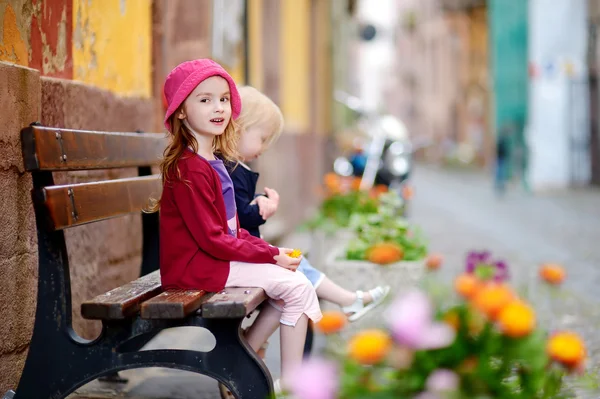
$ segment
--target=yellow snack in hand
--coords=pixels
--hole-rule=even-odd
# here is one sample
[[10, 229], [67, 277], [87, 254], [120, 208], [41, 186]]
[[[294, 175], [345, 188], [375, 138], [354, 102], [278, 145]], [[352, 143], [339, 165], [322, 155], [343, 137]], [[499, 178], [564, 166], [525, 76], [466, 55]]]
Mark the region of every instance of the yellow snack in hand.
[[302, 254], [302, 253], [299, 249], [294, 249], [290, 254], [289, 252], [288, 256], [294, 258], [299, 258]]

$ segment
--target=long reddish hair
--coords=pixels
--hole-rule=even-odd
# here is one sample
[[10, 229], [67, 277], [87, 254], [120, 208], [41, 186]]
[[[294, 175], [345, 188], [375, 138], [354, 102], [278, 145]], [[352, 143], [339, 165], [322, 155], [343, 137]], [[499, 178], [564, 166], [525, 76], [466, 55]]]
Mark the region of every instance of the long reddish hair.
[[[181, 180], [181, 175], [178, 164], [188, 147], [196, 154], [198, 150], [198, 143], [193, 133], [184, 125], [183, 120], [177, 117], [183, 108], [183, 104], [177, 111], [173, 113], [169, 119], [171, 128], [170, 141], [163, 154], [163, 159], [159, 165], [163, 186], [172, 179], [177, 180]], [[239, 162], [239, 158], [237, 147], [239, 138], [236, 132], [236, 124], [231, 118], [223, 134], [216, 136], [213, 142], [213, 146], [212, 151], [225, 160], [235, 163]], [[157, 212], [160, 208], [160, 198], [151, 198], [147, 212]]]

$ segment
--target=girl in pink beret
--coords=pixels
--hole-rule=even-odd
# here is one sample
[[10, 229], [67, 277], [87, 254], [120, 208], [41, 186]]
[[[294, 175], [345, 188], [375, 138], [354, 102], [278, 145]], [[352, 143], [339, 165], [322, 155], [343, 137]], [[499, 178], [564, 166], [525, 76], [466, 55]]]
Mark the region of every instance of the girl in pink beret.
[[[165, 151], [161, 167], [163, 186], [162, 196], [155, 209], [160, 208], [160, 266], [163, 288], [198, 289], [216, 293], [226, 287], [247, 286], [263, 288], [270, 299], [246, 335], [249, 345], [256, 351], [279, 326], [281, 336], [281, 370], [283, 380], [301, 362], [308, 321], [318, 322], [322, 316], [314, 288], [304, 274], [295, 272], [302, 258], [290, 258], [291, 249], [275, 247], [239, 228], [233, 184], [222, 160], [237, 162], [237, 140], [233, 122], [241, 113], [241, 100], [235, 83], [229, 74], [217, 63], [207, 58], [181, 63], [167, 75], [164, 91], [167, 107], [164, 123], [171, 135], [171, 141]], [[279, 381], [275, 382], [275, 390], [280, 390]]]

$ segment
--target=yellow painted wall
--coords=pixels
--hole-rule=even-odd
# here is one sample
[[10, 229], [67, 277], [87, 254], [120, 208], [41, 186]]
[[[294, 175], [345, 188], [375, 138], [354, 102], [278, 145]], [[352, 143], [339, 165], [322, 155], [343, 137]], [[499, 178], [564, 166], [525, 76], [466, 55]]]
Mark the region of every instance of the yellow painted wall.
[[315, 131], [319, 134], [326, 134], [331, 131], [332, 121], [332, 78], [331, 74], [332, 66], [331, 35], [331, 6], [329, 2], [319, 1], [314, 4], [317, 8], [315, 14], [315, 29], [313, 32], [315, 47], [315, 71], [313, 72], [315, 83], [315, 93], [314, 106], [315, 114]]
[[231, 76], [237, 85], [244, 85], [248, 82], [245, 82], [245, 73], [244, 68], [245, 64], [244, 43], [245, 38], [242, 38], [236, 47], [235, 50], [236, 55], [232, 63], [229, 65], [216, 59], [226, 70]]
[[234, 65], [230, 67], [226, 65], [223, 65], [226, 70], [230, 74], [237, 85], [242, 85], [246, 84], [244, 77], [244, 59], [245, 57], [243, 49], [243, 42], [240, 42], [240, 46], [238, 46], [237, 53], [236, 61]]
[[126, 96], [151, 97], [151, 29], [152, 23], [151, 0], [73, 0], [73, 75], [74, 79]]
[[262, 90], [264, 85], [263, 56], [263, 17], [262, 19], [264, 3], [263, 0], [249, 0], [248, 5], [249, 37], [249, 64], [250, 70], [249, 76], [250, 80], [249, 84], [259, 90]]
[[25, 66], [28, 66], [28, 40], [24, 35], [23, 28], [19, 30], [19, 22], [17, 19], [17, 15], [11, 4], [1, 5], [3, 14], [1, 29], [2, 29], [2, 40], [0, 43], [0, 61], [5, 61]]
[[310, 126], [310, 110], [309, 106], [310, 88], [310, 0], [281, 0], [281, 6], [280, 65], [281, 69], [280, 80], [280, 92], [281, 106], [286, 122], [287, 131], [295, 133], [302, 133], [307, 132]]

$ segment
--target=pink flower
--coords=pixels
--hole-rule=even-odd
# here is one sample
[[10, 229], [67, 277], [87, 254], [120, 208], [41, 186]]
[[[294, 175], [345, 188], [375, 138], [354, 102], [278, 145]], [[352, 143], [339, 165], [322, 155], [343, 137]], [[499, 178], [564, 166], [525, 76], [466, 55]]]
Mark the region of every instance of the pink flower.
[[428, 391], [433, 392], [451, 392], [457, 390], [460, 382], [459, 377], [456, 373], [450, 370], [444, 369], [438, 369], [431, 373], [428, 378], [426, 382], [426, 387]]
[[434, 322], [432, 317], [433, 313], [432, 306], [428, 297], [422, 292], [418, 290], [413, 290], [396, 299], [387, 311], [386, 317], [392, 333], [397, 342], [414, 349], [436, 349], [445, 347], [449, 345], [454, 341], [455, 336], [455, 332], [447, 323]]
[[325, 360], [320, 358], [313, 357], [306, 360], [291, 374], [292, 378], [286, 383], [292, 396], [296, 399], [335, 399], [337, 395], [339, 385], [337, 369], [334, 363]]

